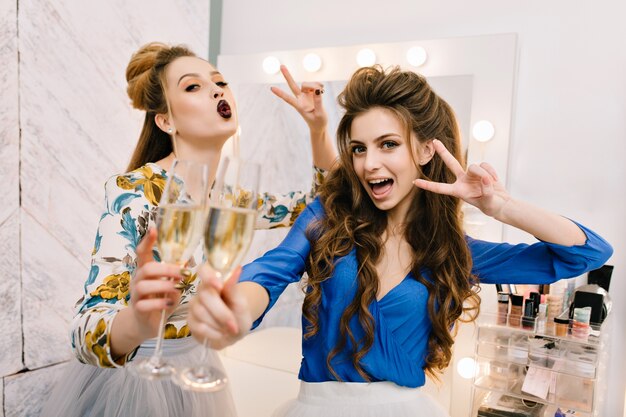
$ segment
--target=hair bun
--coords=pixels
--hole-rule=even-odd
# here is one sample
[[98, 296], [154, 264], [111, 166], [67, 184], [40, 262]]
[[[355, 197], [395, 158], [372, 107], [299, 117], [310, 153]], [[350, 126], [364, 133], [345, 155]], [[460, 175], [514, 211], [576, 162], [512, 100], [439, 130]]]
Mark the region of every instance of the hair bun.
[[126, 70], [126, 79], [128, 84], [127, 89], [127, 93], [131, 101], [134, 108], [141, 110], [148, 110], [146, 93], [148, 90], [147, 86], [150, 79], [151, 72], [154, 67], [160, 52], [170, 49], [168, 45], [157, 42], [153, 42], [140, 47], [132, 56]]

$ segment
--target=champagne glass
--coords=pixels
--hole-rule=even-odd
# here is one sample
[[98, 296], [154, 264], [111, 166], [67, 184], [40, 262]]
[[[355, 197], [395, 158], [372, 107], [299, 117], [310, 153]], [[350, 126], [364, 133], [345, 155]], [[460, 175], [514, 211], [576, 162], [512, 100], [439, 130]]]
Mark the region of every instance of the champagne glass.
[[[156, 219], [157, 231], [157, 244], [161, 262], [176, 264], [180, 266], [183, 270], [198, 246], [202, 235], [208, 189], [208, 165], [185, 160], [174, 160], [173, 164], [168, 173], [168, 177], [158, 206]], [[165, 360], [162, 355], [163, 336], [166, 320], [166, 310], [162, 310], [155, 349], [151, 357], [132, 362], [129, 368], [138, 375], [149, 380], [155, 380], [170, 377], [174, 371], [174, 367]]]
[[[204, 249], [207, 263], [212, 267], [219, 278], [226, 278], [241, 262], [252, 240], [257, 213], [260, 165], [233, 157], [226, 157], [222, 164], [215, 185], [211, 193], [204, 235]], [[227, 381], [226, 375], [220, 370], [208, 364], [209, 349], [205, 340], [203, 354], [199, 364], [183, 369], [173, 376], [173, 380], [183, 388], [194, 391], [217, 391], [223, 388]]]

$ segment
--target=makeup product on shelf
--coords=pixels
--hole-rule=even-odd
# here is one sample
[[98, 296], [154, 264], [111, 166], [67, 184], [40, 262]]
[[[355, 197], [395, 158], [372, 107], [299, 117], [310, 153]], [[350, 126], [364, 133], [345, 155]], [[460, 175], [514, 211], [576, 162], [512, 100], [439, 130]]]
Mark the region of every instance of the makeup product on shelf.
[[572, 336], [578, 339], [587, 340], [590, 333], [591, 327], [590, 328], [591, 307], [586, 307], [582, 308], [574, 308], [572, 323]]
[[542, 334], [546, 334], [547, 310], [548, 305], [544, 303], [539, 305], [538, 313], [536, 321], [536, 332]]
[[602, 288], [594, 284], [579, 287], [574, 294], [570, 309], [570, 317], [573, 317], [573, 311], [575, 308], [590, 307], [591, 311], [590, 323], [600, 325], [606, 317], [608, 313], [607, 309], [605, 306], [605, 298], [609, 300], [608, 293]]
[[563, 306], [562, 311], [569, 310], [573, 297], [573, 295], [575, 288], [576, 279], [575, 278], [571, 278], [564, 281], [566, 281], [566, 286], [564, 290], [563, 297], [563, 302], [564, 302]]
[[535, 304], [533, 300], [529, 298], [530, 299], [526, 299], [524, 310], [524, 314], [521, 319], [522, 328], [529, 330], [535, 330], [535, 308], [534, 304]]
[[523, 296], [516, 294], [511, 294], [510, 297], [511, 303], [509, 317], [509, 326], [514, 327], [519, 327], [523, 310]]
[[569, 319], [568, 315], [563, 316], [562, 314], [561, 316], [559, 316], [554, 318], [555, 328], [555, 332], [556, 336], [561, 337], [566, 337], [568, 333], [569, 323]]
[[508, 313], [509, 307], [509, 294], [504, 292], [499, 292], [498, 295], [497, 321], [497, 324], [503, 325], [507, 324]]
[[563, 297], [562, 293], [560, 294], [547, 294], [547, 302], [548, 306], [547, 311], [547, 321], [546, 325], [548, 333], [554, 333], [554, 328], [555, 324], [554, 319], [562, 313]]
[[533, 301], [534, 312], [534, 316], [536, 317], [538, 313], [538, 309], [540, 304], [541, 304], [541, 294], [538, 292], [530, 292], [528, 298]]

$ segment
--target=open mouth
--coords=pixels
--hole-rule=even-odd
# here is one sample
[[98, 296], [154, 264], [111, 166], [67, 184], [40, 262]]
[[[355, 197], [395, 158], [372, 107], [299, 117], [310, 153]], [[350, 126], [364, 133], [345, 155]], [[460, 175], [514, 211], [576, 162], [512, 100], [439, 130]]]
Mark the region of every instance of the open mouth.
[[220, 116], [225, 119], [227, 119], [231, 118], [232, 114], [231, 108], [227, 101], [222, 99], [218, 102], [217, 107], [217, 111]]
[[372, 191], [372, 194], [376, 197], [382, 196], [386, 194], [392, 187], [394, 182], [392, 179], [387, 178], [385, 179], [379, 179], [367, 181]]

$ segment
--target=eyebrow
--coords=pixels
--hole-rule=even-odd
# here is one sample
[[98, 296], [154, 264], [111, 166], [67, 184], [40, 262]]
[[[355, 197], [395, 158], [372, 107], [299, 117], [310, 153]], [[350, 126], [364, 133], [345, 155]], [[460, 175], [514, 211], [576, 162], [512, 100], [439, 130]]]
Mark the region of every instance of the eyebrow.
[[[402, 136], [400, 134], [396, 133], [386, 133], [374, 139], [374, 142], [379, 142], [386, 139], [390, 137], [395, 137], [402, 138]], [[362, 143], [363, 142], [357, 139], [352, 139], [351, 137], [350, 142], [351, 143], [355, 142], [360, 143]]]
[[[179, 79], [177, 85], [179, 85], [183, 78], [188, 77], [200, 77], [202, 76], [198, 73], [189, 73], [182, 75]], [[212, 77], [216, 75], [221, 75], [219, 71], [215, 70], [209, 73], [210, 77]]]

